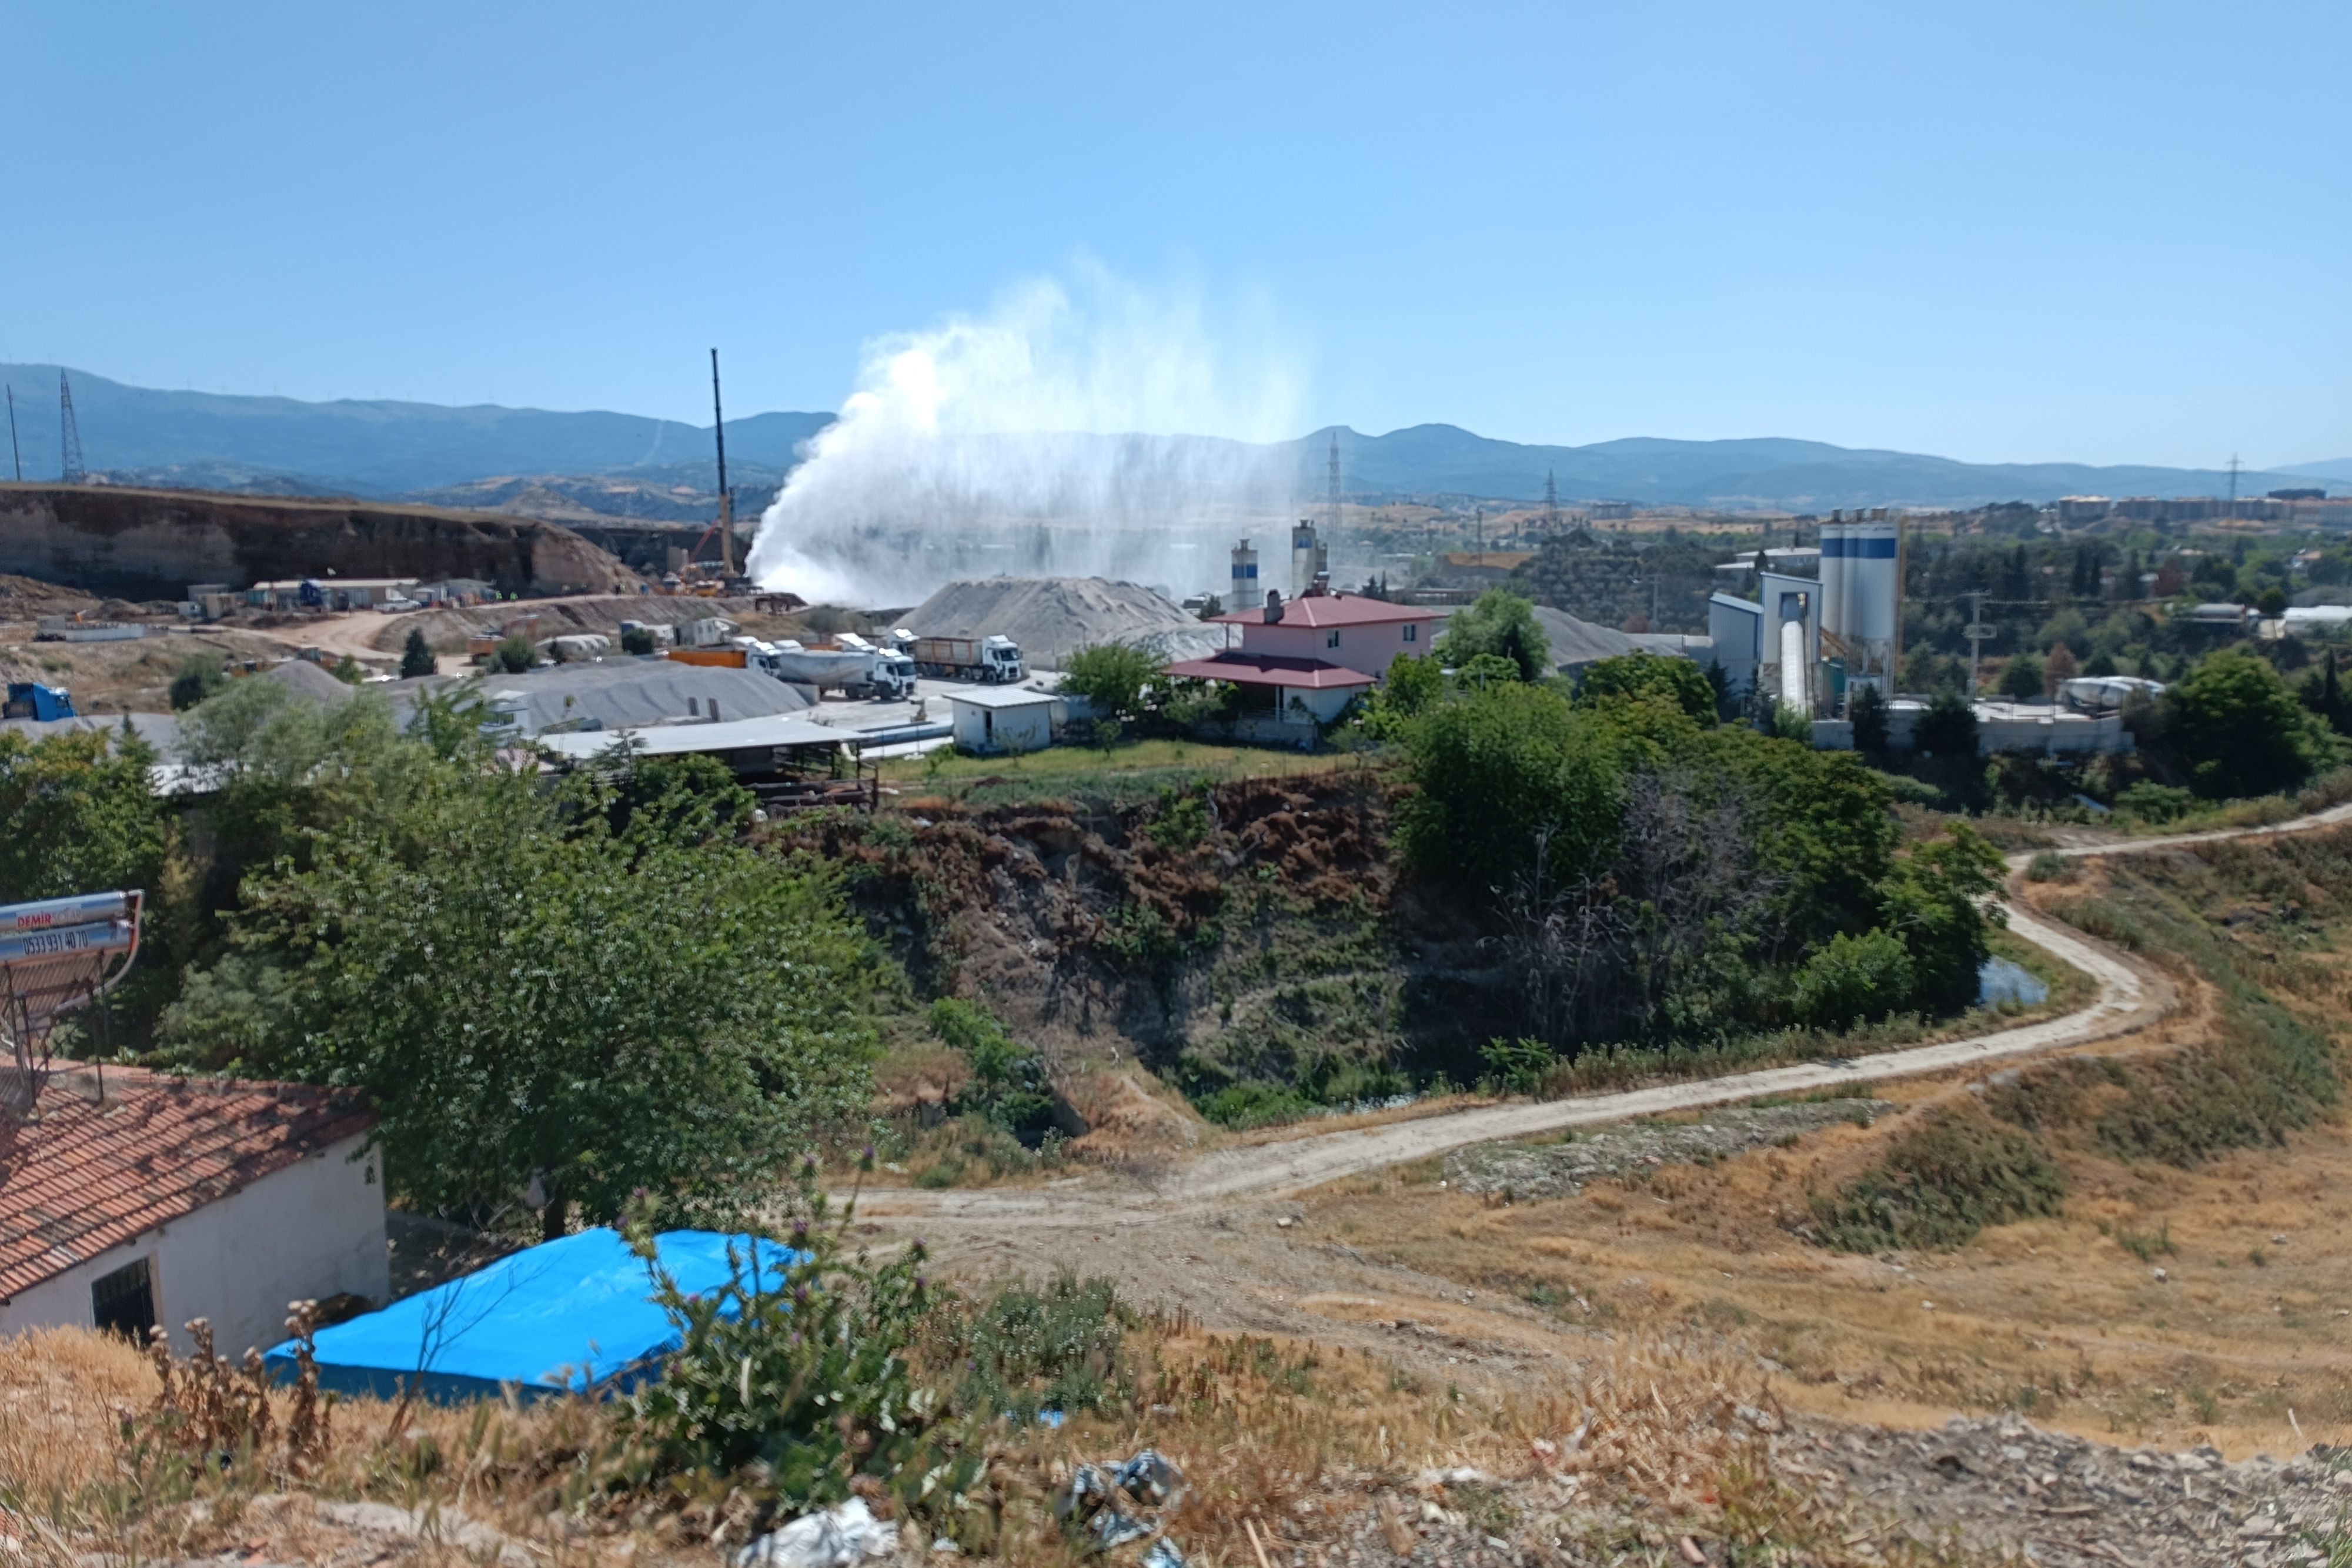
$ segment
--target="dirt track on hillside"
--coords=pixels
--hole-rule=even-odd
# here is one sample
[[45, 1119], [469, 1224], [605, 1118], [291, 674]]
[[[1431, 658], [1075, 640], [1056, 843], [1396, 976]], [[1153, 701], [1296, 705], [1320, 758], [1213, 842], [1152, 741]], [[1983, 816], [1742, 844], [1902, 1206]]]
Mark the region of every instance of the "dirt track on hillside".
[[[1050, 1273], [1066, 1267], [1114, 1278], [1133, 1301], [1180, 1308], [1212, 1326], [1353, 1343], [1454, 1378], [1507, 1381], [1561, 1354], [1559, 1320], [1526, 1304], [1365, 1257], [1351, 1248], [1289, 1234], [1304, 1192], [1430, 1158], [1465, 1145], [1820, 1090], [1925, 1077], [2059, 1051], [2147, 1030], [2178, 1006], [2176, 988], [2153, 969], [2010, 901], [2010, 929], [2093, 977], [2098, 989], [2088, 1006], [2060, 1018], [1967, 1039], [1877, 1053], [1547, 1102], [1513, 1102], [1229, 1147], [1160, 1166], [1087, 1172], [1039, 1186], [932, 1192], [893, 1187], [866, 1194], [857, 1218], [877, 1239], [923, 1235], [945, 1268], [959, 1274]], [[2350, 803], [2286, 823], [2058, 850], [2066, 858], [2145, 853], [2226, 839], [2270, 836], [2352, 822]], [[2011, 857], [2011, 873], [2021, 873], [2030, 855]]]

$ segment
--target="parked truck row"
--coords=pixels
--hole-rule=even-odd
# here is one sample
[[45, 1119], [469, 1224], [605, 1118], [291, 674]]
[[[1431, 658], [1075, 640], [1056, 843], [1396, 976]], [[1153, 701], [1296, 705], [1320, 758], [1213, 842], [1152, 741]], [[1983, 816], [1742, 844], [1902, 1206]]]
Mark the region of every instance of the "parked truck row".
[[[920, 637], [904, 629], [895, 630], [880, 644], [854, 633], [841, 633], [830, 643], [809, 645], [790, 638], [772, 642], [732, 633], [731, 622], [713, 618], [662, 629], [677, 644], [667, 649], [668, 658], [685, 663], [751, 669], [782, 680], [855, 699], [901, 700], [912, 695], [917, 675], [993, 685], [1017, 684], [1026, 674], [1021, 649], [1009, 637]], [[624, 622], [625, 635], [637, 623]]]

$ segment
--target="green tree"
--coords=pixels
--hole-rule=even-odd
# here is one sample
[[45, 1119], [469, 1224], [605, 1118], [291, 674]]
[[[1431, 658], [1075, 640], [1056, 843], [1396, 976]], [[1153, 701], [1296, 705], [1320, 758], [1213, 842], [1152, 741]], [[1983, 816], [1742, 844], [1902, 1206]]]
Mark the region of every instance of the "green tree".
[[1213, 594], [1207, 597], [1198, 612], [1197, 619], [1205, 622], [1213, 621], [1225, 612], [1225, 608], [1220, 596]]
[[2000, 695], [2017, 702], [2039, 702], [2045, 695], [2043, 661], [2031, 653], [2021, 653], [2009, 660], [2002, 669], [1998, 686]]
[[1579, 700], [1588, 705], [1632, 699], [1655, 699], [1674, 705], [1701, 725], [1716, 722], [1718, 695], [1704, 671], [1690, 659], [1639, 652], [1598, 661], [1583, 668], [1578, 688]]
[[354, 819], [319, 834], [308, 870], [281, 865], [249, 884], [238, 940], [248, 955], [275, 956], [290, 967], [289, 1026], [272, 1040], [269, 1071], [369, 1091], [392, 1188], [424, 1208], [485, 1218], [533, 1191], [546, 1235], [562, 1234], [575, 1208], [594, 1223], [614, 1220], [635, 1190], [689, 1215], [759, 1202], [790, 1152], [859, 1104], [870, 1044], [861, 1008], [866, 946], [826, 873], [729, 842], [697, 843], [645, 812], [616, 835], [602, 811], [572, 812], [527, 774], [435, 761], [422, 787], [394, 812]]
[[1483, 594], [1475, 604], [1453, 616], [1436, 652], [1444, 662], [1460, 670], [1482, 654], [1507, 658], [1517, 667], [1520, 680], [1532, 683], [1549, 674], [1549, 642], [1534, 614], [1530, 601], [1498, 588]]
[[653, 654], [657, 651], [658, 643], [656, 632], [649, 627], [638, 625], [623, 628], [620, 636], [620, 644], [623, 653], [633, 656], [645, 656]]
[[437, 661], [421, 629], [414, 626], [409, 630], [404, 643], [399, 672], [401, 679], [415, 679], [435, 674], [437, 671]]
[[197, 653], [182, 661], [168, 687], [168, 700], [174, 712], [193, 708], [215, 695], [228, 683], [222, 658], [215, 654]]
[[1916, 722], [1914, 739], [1917, 750], [1936, 758], [1973, 758], [1978, 754], [1979, 726], [1972, 705], [1957, 691], [1946, 690], [1936, 695]]
[[2276, 585], [2272, 585], [2262, 590], [2257, 598], [2256, 606], [2261, 615], [2270, 618], [2276, 618], [2284, 614], [2288, 606], [2287, 596], [2284, 589]]
[[1392, 659], [1380, 693], [1380, 699], [1394, 713], [1408, 718], [1432, 710], [1444, 699], [1445, 685], [1443, 669], [1435, 659], [1399, 653]]
[[609, 791], [601, 797], [612, 831], [622, 834], [639, 822], [651, 822], [670, 839], [698, 843], [732, 835], [750, 822], [759, 799], [739, 781], [730, 767], [715, 756], [693, 753], [655, 757], [628, 752], [618, 743], [597, 761], [611, 764]]
[[1972, 1004], [1979, 991], [1979, 972], [1986, 956], [1990, 930], [2006, 921], [1998, 904], [1990, 902], [1999, 889], [2003, 862], [1992, 844], [1964, 824], [1956, 825], [1947, 836], [1920, 844], [1897, 861], [1882, 885], [1881, 925], [1900, 938], [1915, 966], [1916, 1003], [1927, 1010], [1955, 1009]]
[[538, 653], [527, 637], [518, 633], [504, 638], [494, 647], [489, 663], [493, 669], [506, 673], [518, 674], [529, 671], [538, 664]]
[[1144, 712], [1145, 695], [1166, 662], [1145, 649], [1113, 642], [1078, 649], [1066, 660], [1062, 690], [1066, 695], [1085, 698], [1092, 705], [1097, 720], [1132, 721]]
[[1890, 740], [1888, 712], [1885, 701], [1878, 685], [1866, 684], [1854, 688], [1847, 706], [1856, 750], [1867, 756], [1882, 756], [1888, 750]]
[[1821, 1030], [1843, 1030], [1858, 1021], [1884, 1017], [1910, 1006], [1916, 989], [1916, 968], [1910, 952], [1899, 937], [1875, 927], [1859, 936], [1841, 932], [1808, 957], [1796, 973], [1792, 995], [1793, 1010], [1801, 1020]]
[[1557, 692], [1514, 681], [1497, 683], [1433, 710], [1412, 728], [1406, 770], [1413, 789], [1400, 807], [1400, 834], [1408, 859], [1426, 873], [1478, 886], [1494, 886], [1526, 870], [1533, 845], [1545, 843], [1555, 876], [1570, 879], [1595, 863], [1614, 838], [1621, 743], [1618, 734], [1600, 717], [1577, 710]]
[[2333, 750], [2315, 717], [2298, 703], [2271, 663], [2250, 652], [2232, 648], [2210, 655], [2165, 694], [2166, 737], [2189, 771], [2194, 789], [2208, 799], [2259, 795], [2298, 787]]
[[65, 732], [31, 741], [16, 733], [0, 733], [0, 903], [13, 903], [129, 888], [154, 889], [168, 842], [165, 818], [148, 778], [155, 755], [133, 734]]

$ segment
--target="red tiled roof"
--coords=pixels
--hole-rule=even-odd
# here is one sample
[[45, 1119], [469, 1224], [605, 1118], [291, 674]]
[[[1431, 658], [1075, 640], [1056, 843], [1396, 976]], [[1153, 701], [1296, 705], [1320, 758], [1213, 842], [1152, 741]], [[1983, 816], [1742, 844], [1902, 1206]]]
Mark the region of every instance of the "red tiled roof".
[[104, 1071], [105, 1103], [94, 1103], [86, 1071], [52, 1078], [28, 1119], [0, 1112], [0, 1301], [160, 1225], [168, 1223], [372, 1125], [373, 1115], [356, 1093], [281, 1083], [177, 1078], [110, 1066]]
[[1374, 678], [1359, 672], [1311, 659], [1231, 651], [1208, 658], [1169, 664], [1162, 673], [1181, 677], [1287, 688], [1326, 689], [1375, 685]]
[[[1299, 596], [1284, 601], [1280, 624], [1324, 628], [1337, 626], [1433, 621], [1437, 615], [1427, 607], [1404, 605], [1362, 596], [1334, 594]], [[1214, 617], [1215, 622], [1236, 624], [1266, 623], [1263, 605]]]

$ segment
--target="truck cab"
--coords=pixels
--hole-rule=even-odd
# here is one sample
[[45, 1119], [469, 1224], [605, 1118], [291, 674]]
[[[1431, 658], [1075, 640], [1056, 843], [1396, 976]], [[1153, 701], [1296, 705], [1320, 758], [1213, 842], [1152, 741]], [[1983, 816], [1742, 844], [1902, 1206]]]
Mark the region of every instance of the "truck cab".
[[1021, 649], [1011, 639], [1001, 635], [991, 635], [982, 640], [981, 650], [984, 674], [982, 679], [991, 684], [1018, 684], [1025, 675]]

